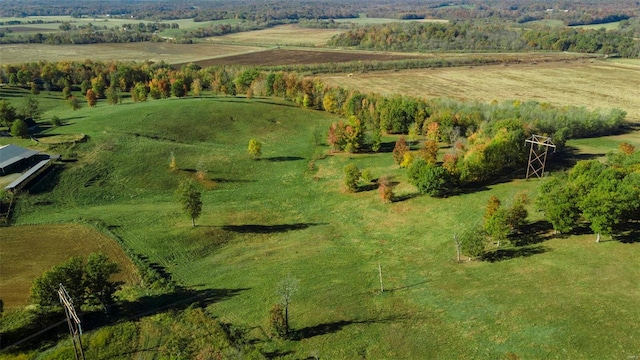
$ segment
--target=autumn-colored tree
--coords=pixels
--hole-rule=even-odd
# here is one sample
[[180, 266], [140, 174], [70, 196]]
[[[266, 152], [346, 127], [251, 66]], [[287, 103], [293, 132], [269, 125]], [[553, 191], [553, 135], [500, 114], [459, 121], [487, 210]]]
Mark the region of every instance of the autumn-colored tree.
[[88, 89], [86, 93], [86, 99], [89, 106], [90, 107], [95, 107], [97, 102], [97, 97], [95, 93], [92, 89]]
[[427, 131], [426, 135], [427, 139], [432, 140], [437, 142], [438, 141], [440, 137], [440, 133], [439, 128], [440, 130], [440, 124], [437, 122], [432, 122], [427, 125]]
[[287, 336], [288, 330], [285, 318], [285, 314], [284, 307], [279, 304], [274, 304], [269, 313], [269, 328], [272, 335], [279, 338], [284, 338]]
[[501, 201], [495, 196], [491, 196], [487, 204], [485, 209], [484, 220], [485, 222], [496, 213], [501, 206]]
[[429, 140], [424, 141], [422, 148], [420, 150], [420, 155], [427, 163], [432, 165], [436, 164], [437, 160], [438, 149], [438, 145], [436, 141], [431, 139], [427, 139]]
[[200, 97], [201, 92], [202, 88], [201, 80], [197, 78], [192, 81], [191, 86], [192, 95], [195, 97]]
[[345, 126], [343, 122], [339, 120], [339, 122], [331, 124], [328, 133], [327, 137], [327, 141], [332, 151], [342, 151], [346, 144], [346, 140], [344, 134], [345, 130]]
[[399, 165], [404, 159], [404, 154], [409, 151], [409, 147], [404, 137], [405, 136], [402, 136], [396, 141], [395, 146], [392, 152], [393, 158], [394, 158], [394, 162]]
[[414, 156], [412, 152], [408, 151], [409, 152], [404, 153], [402, 162], [400, 163], [400, 167], [402, 168], [406, 168], [410, 167], [414, 160]]
[[254, 95], [253, 89], [250, 87], [249, 87], [246, 92], [246, 97], [249, 101], [250, 100], [253, 98], [253, 93]]
[[171, 152], [169, 162], [169, 166], [170, 170], [174, 172], [178, 170], [178, 168], [175, 155], [173, 152]]
[[393, 202], [394, 193], [393, 192], [393, 188], [390, 179], [386, 176], [381, 176], [378, 181], [379, 185], [378, 191], [381, 199], [385, 204]]
[[635, 151], [635, 146], [625, 142], [621, 142], [618, 147], [620, 151], [626, 155], [630, 155], [634, 153]]
[[250, 139], [247, 150], [250, 156], [257, 160], [261, 157], [261, 149], [262, 145], [258, 140], [254, 139]]
[[448, 153], [443, 156], [443, 163], [442, 165], [444, 169], [448, 171], [451, 175], [456, 177], [459, 176], [458, 161], [458, 157], [457, 155], [452, 153]]

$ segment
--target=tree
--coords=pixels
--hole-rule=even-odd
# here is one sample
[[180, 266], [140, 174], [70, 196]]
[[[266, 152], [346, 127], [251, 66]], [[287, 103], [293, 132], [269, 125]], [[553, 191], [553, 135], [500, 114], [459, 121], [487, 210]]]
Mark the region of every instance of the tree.
[[288, 332], [287, 325], [285, 318], [285, 311], [283, 306], [279, 304], [274, 304], [270, 311], [269, 316], [269, 326], [272, 334], [277, 337], [281, 338], [285, 338]]
[[287, 276], [286, 278], [281, 281], [278, 285], [276, 289], [276, 293], [279, 297], [279, 303], [284, 309], [284, 320], [285, 334], [288, 334], [290, 330], [289, 319], [289, 306], [291, 302], [293, 295], [297, 292], [298, 288], [299, 281], [291, 276]]
[[201, 193], [191, 179], [185, 179], [180, 183], [176, 193], [182, 206], [182, 209], [191, 217], [192, 221], [192, 226], [195, 227], [196, 225], [195, 220], [200, 216], [202, 209]]
[[626, 155], [632, 155], [635, 151], [635, 146], [625, 142], [623, 142], [619, 144], [619, 150]]
[[171, 85], [171, 95], [178, 98], [183, 97], [186, 95], [185, 83], [183, 79], [176, 79]]
[[85, 265], [83, 258], [79, 256], [72, 257], [67, 262], [57, 265], [34, 280], [31, 290], [31, 298], [34, 303], [45, 308], [59, 305], [58, 293], [59, 284], [63, 284], [76, 306], [80, 306], [86, 302], [90, 304], [101, 304], [106, 307], [114, 301], [113, 295], [118, 290], [120, 283], [111, 281], [111, 277], [120, 271], [117, 264], [109, 261], [108, 257], [101, 253], [91, 253]]
[[172, 172], [174, 172], [178, 170], [178, 168], [174, 152], [171, 152], [170, 157], [169, 163], [169, 167]]
[[403, 160], [404, 158], [404, 154], [409, 151], [409, 147], [403, 135], [396, 142], [393, 150], [392, 153], [395, 163], [399, 165]]
[[96, 304], [100, 304], [104, 307], [113, 303], [114, 299], [113, 296], [120, 284], [109, 280], [112, 276], [120, 272], [118, 264], [109, 261], [108, 257], [102, 253], [93, 253], [89, 255], [85, 268], [84, 283], [87, 293], [87, 300], [91, 303]]
[[484, 220], [485, 222], [493, 216], [498, 210], [501, 206], [501, 201], [494, 195], [495, 196], [491, 196], [487, 204], [485, 209]]
[[484, 225], [484, 229], [487, 233], [497, 245], [500, 248], [501, 242], [506, 241], [508, 236], [511, 232], [511, 227], [509, 223], [509, 214], [508, 210], [503, 208], [499, 208], [492, 216], [485, 220]]
[[110, 105], [117, 105], [120, 101], [120, 99], [117, 90], [115, 86], [111, 86], [107, 89], [105, 94], [107, 99], [107, 103]]
[[105, 96], [106, 83], [104, 79], [103, 73], [99, 73], [97, 77], [93, 78], [91, 81], [91, 88], [98, 98], [104, 98]]
[[451, 189], [451, 184], [448, 172], [443, 167], [428, 164], [422, 159], [417, 159], [409, 168], [408, 174], [409, 182], [417, 187], [420, 192], [434, 197], [438, 197], [442, 196]]
[[355, 164], [351, 163], [344, 167], [343, 172], [344, 170], [344, 184], [346, 191], [351, 192], [355, 192], [357, 189], [357, 184], [361, 176], [361, 171]]
[[254, 139], [250, 139], [247, 150], [249, 155], [253, 157], [255, 159], [259, 159], [262, 155], [261, 151], [262, 145], [258, 140]]
[[200, 97], [202, 89], [201, 79], [195, 78], [191, 84], [191, 90], [194, 97]]
[[10, 126], [15, 120], [17, 116], [15, 107], [12, 106], [9, 102], [5, 100], [0, 100], [0, 125], [5, 126]]
[[463, 255], [468, 256], [469, 260], [480, 256], [484, 253], [485, 245], [484, 232], [480, 229], [470, 229], [463, 234], [459, 240], [460, 244], [460, 250]]
[[28, 137], [29, 133], [29, 129], [27, 124], [24, 120], [20, 119], [17, 119], [17, 120], [13, 122], [10, 132], [12, 136], [17, 137], [25, 138]]
[[34, 120], [39, 120], [42, 114], [42, 111], [40, 107], [38, 99], [34, 96], [31, 95], [24, 98], [24, 102], [20, 112], [24, 118], [30, 118]]
[[69, 259], [68, 261], [53, 268], [34, 280], [31, 290], [31, 298], [34, 303], [42, 307], [49, 307], [58, 305], [59, 301], [57, 292], [59, 284], [63, 284], [75, 304], [80, 305], [83, 303], [84, 291], [84, 284], [83, 279], [84, 273], [82, 257], [77, 256]]
[[88, 89], [86, 93], [86, 97], [87, 103], [89, 106], [90, 107], [95, 107], [97, 102], [97, 97], [93, 90], [92, 89]]
[[424, 141], [423, 146], [420, 150], [420, 154], [423, 159], [429, 164], [435, 165], [437, 161], [438, 145], [436, 141], [431, 139], [427, 139], [429, 140]]
[[507, 217], [507, 221], [512, 230], [516, 231], [520, 231], [526, 224], [526, 220], [528, 213], [526, 206], [529, 202], [529, 199], [525, 192], [520, 192], [514, 196], [513, 202], [508, 211]]
[[62, 122], [62, 121], [58, 116], [54, 115], [51, 120], [52, 125], [58, 127], [63, 125]]
[[378, 191], [379, 189], [379, 194], [381, 199], [385, 204], [393, 202], [394, 193], [393, 192], [393, 188], [391, 182], [387, 176], [383, 176], [378, 179], [379, 186]]
[[80, 101], [74, 96], [72, 96], [68, 98], [68, 103], [71, 108], [75, 111], [75, 110], [79, 110], [81, 108]]
[[577, 204], [578, 198], [571, 184], [567, 184], [566, 178], [554, 177], [543, 183], [540, 187], [536, 201], [537, 208], [543, 212], [545, 219], [551, 223], [555, 232], [568, 233], [572, 231], [576, 225], [580, 217], [580, 211]]

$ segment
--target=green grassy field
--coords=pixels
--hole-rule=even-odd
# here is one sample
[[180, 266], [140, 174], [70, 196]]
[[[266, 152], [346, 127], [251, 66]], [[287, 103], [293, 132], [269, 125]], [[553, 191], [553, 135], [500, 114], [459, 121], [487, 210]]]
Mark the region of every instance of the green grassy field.
[[[264, 350], [299, 358], [314, 356], [333, 359], [467, 358], [472, 359], [627, 358], [640, 355], [638, 346], [640, 313], [640, 255], [637, 245], [612, 241], [596, 244], [593, 234], [556, 238], [542, 230], [531, 246], [507, 247], [494, 254], [500, 261], [455, 262], [453, 235], [480, 223], [486, 202], [494, 194], [506, 203], [517, 191], [527, 191], [534, 198], [540, 181], [512, 180], [441, 200], [419, 195], [406, 180], [406, 171], [394, 166], [391, 154], [325, 155], [328, 147], [313, 144], [312, 135], [316, 129], [326, 129], [336, 116], [298, 108], [280, 100], [208, 97], [173, 99], [109, 106], [103, 103], [74, 112], [52, 99], [44, 118], [58, 115], [66, 125], [49, 131], [51, 135], [87, 133], [90, 140], [75, 147], [80, 161], [68, 164], [51, 185], [37, 188], [16, 207], [15, 225], [67, 223], [99, 218], [130, 247], [166, 269], [183, 285], [200, 290], [235, 291], [235, 295], [209, 304], [206, 309], [222, 321], [243, 328]], [[276, 342], [263, 335], [269, 308], [276, 302], [275, 285], [290, 274], [301, 282], [291, 304], [291, 321], [297, 339]], [[342, 168], [351, 162], [377, 176], [388, 175], [399, 183], [395, 190], [400, 201], [383, 205], [375, 190], [349, 194], [341, 191]], [[195, 168], [206, 168], [202, 215], [193, 229], [173, 195], [179, 180], [195, 176]], [[588, 152], [615, 148], [620, 141], [639, 139], [637, 133], [603, 139], [580, 140], [574, 144]], [[251, 137], [263, 142], [263, 158], [257, 162], [246, 155], [246, 146]], [[156, 356], [134, 340], [129, 356], [144, 359]], [[169, 171], [170, 153], [174, 152], [180, 172]], [[385, 292], [379, 293], [378, 265], [382, 268]], [[309, 171], [307, 162], [316, 156], [318, 171]], [[540, 215], [530, 206], [530, 221], [540, 220]]]

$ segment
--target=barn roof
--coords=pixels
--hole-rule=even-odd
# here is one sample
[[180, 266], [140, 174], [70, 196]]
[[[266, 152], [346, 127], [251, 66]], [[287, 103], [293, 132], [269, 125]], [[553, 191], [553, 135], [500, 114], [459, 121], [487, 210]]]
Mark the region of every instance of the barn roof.
[[25, 159], [29, 158], [39, 153], [39, 151], [29, 149], [10, 144], [11, 145], [0, 146], [0, 170], [3, 170], [13, 164]]

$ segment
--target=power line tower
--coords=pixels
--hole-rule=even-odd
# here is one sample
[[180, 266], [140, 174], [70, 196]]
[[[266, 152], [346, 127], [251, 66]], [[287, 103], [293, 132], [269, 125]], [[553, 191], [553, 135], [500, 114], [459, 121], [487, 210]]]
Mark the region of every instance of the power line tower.
[[548, 152], [549, 148], [553, 148], [555, 153], [556, 146], [550, 137], [533, 134], [531, 138], [526, 140], [526, 142], [531, 144], [528, 164], [527, 168], [526, 179], [529, 179], [530, 176], [535, 175], [539, 178], [543, 177]]
[[62, 283], [60, 283], [58, 291], [57, 290], [60, 301], [64, 308], [74, 348], [75, 356], [76, 360], [85, 360], [81, 339], [82, 331], [81, 326], [81, 322], [74, 308], [72, 300]]

